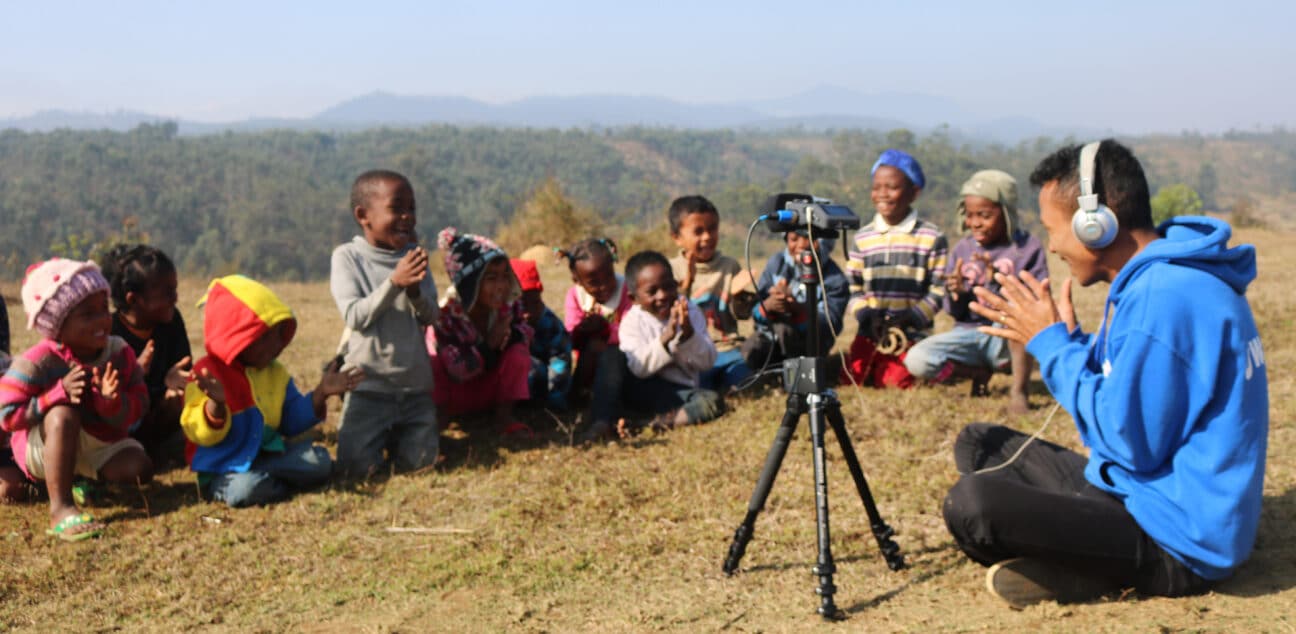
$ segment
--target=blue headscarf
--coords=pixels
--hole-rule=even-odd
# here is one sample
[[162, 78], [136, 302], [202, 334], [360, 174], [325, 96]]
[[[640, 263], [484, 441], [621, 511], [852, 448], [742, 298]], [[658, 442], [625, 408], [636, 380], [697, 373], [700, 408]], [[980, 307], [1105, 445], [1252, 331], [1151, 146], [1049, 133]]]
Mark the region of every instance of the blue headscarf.
[[925, 185], [925, 178], [920, 164], [909, 153], [893, 148], [884, 150], [873, 166], [870, 174], [875, 174], [880, 166], [890, 166], [900, 170], [918, 189], [923, 189]]

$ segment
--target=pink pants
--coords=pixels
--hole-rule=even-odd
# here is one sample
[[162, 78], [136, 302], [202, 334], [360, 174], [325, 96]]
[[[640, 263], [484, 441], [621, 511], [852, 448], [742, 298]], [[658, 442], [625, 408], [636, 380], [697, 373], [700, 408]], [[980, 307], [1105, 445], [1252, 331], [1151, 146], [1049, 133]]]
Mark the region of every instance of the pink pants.
[[504, 352], [499, 364], [474, 378], [464, 382], [456, 382], [451, 379], [438, 355], [432, 354], [431, 358], [434, 376], [433, 399], [439, 410], [449, 415], [454, 415], [491, 410], [496, 403], [503, 401], [521, 401], [529, 398], [528, 375], [531, 365], [531, 357], [525, 343], [518, 342], [508, 347]]

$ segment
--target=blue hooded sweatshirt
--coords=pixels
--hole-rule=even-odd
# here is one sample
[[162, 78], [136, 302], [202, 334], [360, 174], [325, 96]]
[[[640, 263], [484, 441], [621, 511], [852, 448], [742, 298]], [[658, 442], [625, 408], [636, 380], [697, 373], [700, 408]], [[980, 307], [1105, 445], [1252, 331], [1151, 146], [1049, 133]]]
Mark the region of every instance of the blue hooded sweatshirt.
[[1155, 542], [1205, 580], [1225, 578], [1251, 554], [1260, 514], [1268, 428], [1268, 394], [1263, 349], [1244, 289], [1256, 276], [1255, 250], [1249, 245], [1227, 248], [1231, 230], [1226, 223], [1206, 217], [1178, 217], [1157, 227], [1162, 239], [1153, 241], [1126, 263], [1112, 283], [1099, 332], [1091, 335], [1056, 324], [1035, 335], [1026, 349], [1040, 361], [1042, 378], [1056, 399], [1072, 415], [1090, 455], [1085, 474], [1087, 481], [1121, 499], [1138, 524]]

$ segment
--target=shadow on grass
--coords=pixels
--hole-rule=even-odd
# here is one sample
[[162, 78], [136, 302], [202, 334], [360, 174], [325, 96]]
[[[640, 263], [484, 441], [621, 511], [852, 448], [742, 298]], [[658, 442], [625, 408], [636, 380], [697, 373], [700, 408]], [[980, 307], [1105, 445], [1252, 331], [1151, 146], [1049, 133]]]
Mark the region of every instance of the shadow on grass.
[[1221, 594], [1242, 597], [1259, 597], [1278, 593], [1296, 587], [1296, 523], [1292, 522], [1296, 515], [1296, 487], [1280, 495], [1265, 497], [1262, 503], [1262, 510], [1256, 545], [1248, 561], [1231, 578], [1216, 584], [1214, 591]]
[[[813, 533], [808, 535], [805, 549], [809, 556], [803, 561], [770, 563], [740, 568], [741, 572], [748, 574], [766, 571], [782, 571], [801, 568], [810, 569], [814, 567], [817, 548]], [[842, 556], [834, 555], [833, 560], [835, 565], [850, 564], [875, 559], [885, 567], [885, 562], [871, 534], [859, 534], [857, 539], [864, 551]], [[912, 551], [905, 550], [902, 543], [901, 553], [906, 559], [907, 568], [913, 568], [912, 558], [948, 551], [958, 552], [951, 541], [944, 544], [926, 547]], [[746, 556], [750, 556], [752, 551], [759, 549], [754, 540], [747, 550]]]
[[889, 601], [899, 596], [907, 589], [927, 582], [943, 575], [960, 566], [964, 563], [960, 558], [953, 557], [948, 560], [912, 576], [900, 585], [873, 598], [855, 603], [842, 609], [845, 614], [852, 615], [876, 608]]

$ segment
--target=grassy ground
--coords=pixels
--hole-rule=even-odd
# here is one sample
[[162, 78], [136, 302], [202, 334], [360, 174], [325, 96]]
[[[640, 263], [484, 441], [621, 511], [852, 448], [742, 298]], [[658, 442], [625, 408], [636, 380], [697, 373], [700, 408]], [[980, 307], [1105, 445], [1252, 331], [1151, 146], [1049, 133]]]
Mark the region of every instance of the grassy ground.
[[[370, 631], [798, 631], [824, 628], [814, 611], [815, 522], [808, 432], [800, 427], [738, 574], [728, 579], [719, 569], [782, 413], [784, 400], [779, 391], [736, 398], [732, 413], [713, 424], [615, 445], [575, 448], [554, 424], [543, 443], [503, 446], [469, 419], [456, 420], [447, 469], [325, 488], [267, 508], [234, 510], [198, 499], [191, 473], [173, 470], [142, 490], [121, 489], [92, 511], [111, 524], [106, 537], [73, 546], [46, 537], [47, 509], [43, 502], [0, 508], [0, 629], [19, 631], [105, 630]], [[1296, 449], [1293, 408], [1296, 303], [1283, 276], [1296, 262], [1291, 234], [1241, 233], [1260, 250], [1260, 277], [1249, 293], [1264, 338], [1270, 378], [1271, 426], [1264, 509], [1255, 553], [1236, 576], [1205, 596], [1171, 600], [1134, 597], [1083, 605], [1044, 604], [1018, 613], [998, 603], [983, 590], [984, 570], [956, 552], [939, 517], [941, 499], [956, 477], [949, 452], [954, 435], [969, 420], [996, 420], [1034, 431], [1052, 404], [1036, 381], [1035, 411], [1017, 420], [1004, 417], [1007, 377], [994, 379], [991, 399], [969, 399], [964, 385], [892, 392], [841, 390], [846, 421], [883, 516], [894, 528], [910, 567], [892, 573], [879, 555], [839, 451], [829, 446], [828, 461], [838, 605], [848, 611], [847, 630], [1296, 631], [1296, 527], [1296, 472], [1289, 457]], [[303, 385], [312, 386], [336, 341], [341, 325], [324, 284], [273, 284], [297, 311], [303, 324], [283, 360]], [[186, 280], [181, 305], [199, 350], [201, 320], [193, 305], [202, 284]], [[6, 285], [17, 350], [29, 345], [14, 282]], [[1104, 288], [1084, 289], [1077, 298], [1084, 323], [1095, 324]], [[1044, 437], [1074, 447], [1077, 434], [1061, 411]], [[555, 307], [567, 285], [562, 271], [549, 269], [547, 297]], [[337, 404], [321, 434], [333, 449]], [[434, 529], [429, 532], [392, 532], [392, 527]]]

